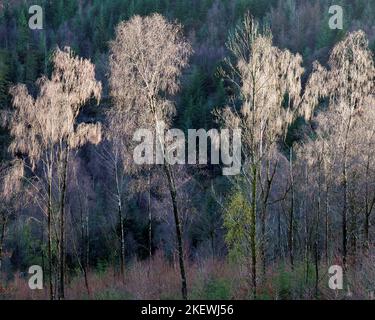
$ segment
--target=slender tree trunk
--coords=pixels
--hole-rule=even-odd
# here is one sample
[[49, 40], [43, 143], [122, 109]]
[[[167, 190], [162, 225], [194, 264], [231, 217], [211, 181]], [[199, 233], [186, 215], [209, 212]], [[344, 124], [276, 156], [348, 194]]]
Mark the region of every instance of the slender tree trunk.
[[352, 113], [349, 118], [348, 123], [346, 130], [344, 143], [343, 162], [342, 174], [343, 198], [343, 203], [342, 226], [342, 261], [344, 272], [345, 274], [347, 270], [347, 222], [348, 200], [348, 187], [347, 164], [347, 157], [348, 139], [351, 125], [352, 117]]
[[[262, 223], [261, 229], [262, 235], [261, 247], [262, 269], [262, 275], [263, 281], [266, 277], [266, 266], [267, 268], [266, 248], [268, 241], [266, 233], [267, 210], [268, 208], [268, 199], [271, 192], [271, 188], [276, 171], [277, 163], [276, 163], [272, 173], [270, 173], [271, 161], [267, 159], [267, 165], [266, 184], [265, 188], [262, 189], [263, 191], [261, 215]], [[263, 179], [260, 178], [261, 184]]]
[[308, 217], [307, 210], [305, 210], [305, 217], [304, 230], [305, 236], [304, 251], [305, 269], [305, 280], [306, 284], [308, 283], [309, 273], [309, 239], [308, 232], [309, 234], [308, 221]]
[[[366, 178], [365, 193], [365, 207], [364, 228], [364, 237], [363, 250], [366, 255], [368, 254], [369, 247], [370, 243], [369, 233], [370, 225], [370, 216], [373, 208], [375, 197], [372, 198], [371, 202], [370, 204], [369, 188], [370, 166], [370, 157], [368, 154], [367, 158], [365, 178]], [[369, 150], [371, 147], [371, 145], [369, 145]]]
[[182, 236], [181, 229], [181, 224], [180, 219], [177, 202], [177, 193], [173, 173], [169, 164], [164, 164], [164, 168], [167, 178], [170, 192], [173, 206], [174, 217], [175, 221], [176, 232], [177, 242], [177, 246], [179, 258], [180, 272], [181, 276], [182, 292], [182, 298], [186, 301], [188, 297], [187, 288], [187, 283], [185, 271], [183, 252]]
[[151, 201], [151, 171], [149, 171], [148, 174], [148, 206], [147, 204], [148, 212], [148, 239], [149, 249], [148, 247], [149, 252], [149, 256], [148, 273], [148, 277], [150, 277], [152, 264], [151, 266], [152, 260], [152, 220]]
[[[44, 220], [42, 220], [41, 227], [41, 242], [43, 245], [45, 240], [44, 237], [44, 231], [45, 229]], [[43, 272], [44, 272], [46, 266], [45, 265], [45, 253], [43, 248], [41, 251], [42, 268]], [[43, 289], [45, 286], [45, 277], [43, 277]], [[1, 270], [1, 266], [0, 268]]]
[[86, 231], [85, 238], [86, 242], [85, 249], [85, 264], [84, 262], [85, 268], [85, 284], [87, 288], [88, 293], [90, 296], [90, 290], [88, 278], [89, 264], [89, 255], [90, 251], [89, 242], [90, 238], [88, 237], [90, 236], [89, 229], [89, 213], [87, 210], [86, 221]]
[[346, 158], [345, 156], [344, 160], [343, 171], [342, 173], [343, 177], [343, 204], [342, 225], [342, 261], [344, 270], [346, 271], [347, 267], [347, 206], [348, 200], [347, 202], [348, 194], [347, 179]]
[[[278, 258], [280, 258], [282, 254], [282, 249], [281, 232], [281, 210], [278, 210], [277, 217], [277, 235], [278, 241], [277, 245], [278, 253]], [[284, 253], [283, 256], [284, 258]]]
[[125, 237], [123, 208], [122, 197], [122, 187], [120, 183], [120, 175], [118, 167], [118, 163], [116, 160], [115, 165], [115, 173], [114, 171], [116, 182], [117, 202], [118, 212], [118, 218], [120, 230], [119, 246], [120, 252], [120, 272], [121, 278], [124, 283], [125, 279]]
[[262, 239], [260, 244], [260, 248], [262, 265], [262, 276], [263, 280], [265, 279], [266, 269], [266, 243], [265, 245], [266, 239], [266, 210], [264, 202], [261, 214], [261, 235]]
[[252, 188], [251, 217], [250, 236], [251, 258], [251, 269], [253, 297], [255, 300], [257, 296], [257, 285], [256, 276], [257, 278], [256, 267], [257, 260], [256, 253], [256, 213], [257, 207], [256, 203], [257, 187], [257, 168], [256, 164], [253, 164], [252, 173], [253, 177], [252, 178]]
[[325, 173], [325, 260], [327, 267], [329, 264], [329, 189], [327, 180], [327, 176]]
[[319, 159], [318, 178], [318, 206], [316, 214], [315, 229], [315, 295], [316, 299], [318, 298], [319, 272], [319, 229], [321, 212], [321, 208], [322, 180], [322, 174], [321, 159]]
[[2, 270], [3, 250], [3, 248], [5, 237], [6, 225], [7, 223], [6, 218], [4, 213], [3, 212], [1, 217], [0, 234], [0, 276], [1, 278]]
[[86, 253], [84, 252], [83, 254], [84, 256], [82, 260], [83, 268], [84, 277], [85, 285], [87, 292], [88, 296], [90, 296], [90, 288], [88, 278], [88, 266], [86, 258]]
[[81, 201], [81, 196], [80, 198], [80, 211], [81, 233], [81, 255], [80, 259], [85, 282], [85, 286], [87, 291], [88, 296], [90, 296], [90, 290], [88, 278], [88, 255], [87, 257], [88, 251], [88, 216], [89, 218], [88, 212], [85, 218], [83, 215], [83, 209]]
[[[124, 220], [122, 210], [122, 202], [120, 198], [119, 197], [118, 205], [118, 216], [120, 227], [120, 270], [122, 281], [124, 281], [125, 273], [125, 243], [124, 236], [125, 238], [124, 231]], [[120, 195], [118, 196], [121, 197]]]
[[375, 204], [375, 196], [373, 196], [369, 205], [366, 205], [365, 219], [364, 224], [364, 245], [363, 243], [364, 248], [364, 252], [367, 256], [369, 250], [370, 244], [370, 236], [369, 231], [370, 233], [371, 220], [370, 220], [372, 209], [373, 211], [373, 207]]
[[164, 140], [159, 136], [165, 132], [158, 132], [158, 117], [156, 113], [156, 108], [157, 102], [151, 97], [150, 102], [150, 107], [155, 120], [156, 140], [156, 145], [160, 146], [162, 150], [162, 154], [164, 159], [164, 171], [166, 175], [168, 181], [168, 185], [171, 197], [173, 208], [176, 232], [177, 250], [178, 250], [180, 271], [181, 281], [181, 288], [183, 301], [188, 299], [187, 282], [185, 270], [184, 259], [183, 245], [182, 240], [182, 235], [180, 217], [177, 201], [177, 192], [175, 184], [175, 180], [172, 169], [168, 161], [168, 156], [165, 152], [164, 147]]
[[[304, 249], [305, 269], [305, 281], [306, 285], [308, 283], [309, 275], [309, 232], [308, 205], [308, 198], [306, 193], [305, 206], [305, 215], [304, 228], [305, 238]], [[306, 165], [305, 174], [305, 188], [306, 192], [308, 189], [309, 181], [308, 170]]]
[[318, 207], [316, 215], [315, 228], [315, 234], [314, 253], [315, 273], [315, 297], [317, 300], [318, 296], [318, 291], [319, 271], [319, 265], [318, 267], [319, 259], [319, 252], [318, 254], [319, 246], [319, 217], [321, 198], [320, 187], [320, 183], [319, 181], [318, 194]]
[[[49, 282], [50, 300], [54, 300], [54, 296], [53, 275], [53, 267], [52, 246], [52, 174], [53, 173], [49, 172], [48, 183], [48, 211], [47, 215], [48, 215], [47, 219], [48, 219], [47, 223], [48, 233], [48, 254], [49, 274]], [[48, 170], [52, 170], [51, 168]]]
[[[267, 261], [266, 260], [266, 248], [267, 242], [266, 227], [267, 213], [268, 205], [268, 201], [271, 189], [273, 178], [274, 175], [271, 176], [270, 171], [270, 162], [271, 161], [267, 160], [267, 165], [266, 184], [264, 189], [263, 190], [262, 204], [261, 215], [261, 241], [260, 245], [261, 245], [260, 251], [261, 249], [262, 271], [262, 275], [263, 281], [265, 278]], [[276, 166], [275, 169], [276, 171]]]
[[68, 145], [65, 150], [63, 164], [62, 180], [62, 184], [60, 198], [60, 247], [59, 282], [59, 300], [65, 299], [65, 240], [65, 204], [66, 200], [67, 180], [67, 172], [68, 168], [69, 154], [70, 150]]
[[365, 239], [364, 246], [365, 251], [367, 254], [369, 247], [369, 241], [370, 243], [369, 236], [369, 232], [370, 220], [370, 216], [367, 212], [365, 216], [364, 229], [364, 235]]
[[151, 261], [152, 255], [152, 220], [151, 201], [151, 172], [148, 172], [148, 220], [149, 218], [148, 225], [149, 251], [149, 257]]
[[290, 172], [291, 194], [291, 200], [289, 216], [289, 233], [288, 238], [289, 256], [290, 264], [293, 271], [294, 267], [294, 187], [293, 166], [293, 148], [291, 148], [290, 151]]
[[211, 248], [212, 260], [214, 263], [215, 259], [215, 232], [213, 229], [210, 233], [211, 244]]
[[315, 241], [314, 250], [315, 252], [314, 256], [315, 268], [315, 298], [318, 299], [319, 289], [319, 258], [318, 247], [318, 243], [319, 242]]
[[350, 194], [350, 212], [351, 216], [350, 231], [349, 235], [351, 252], [350, 255], [350, 263], [355, 266], [357, 257], [357, 215], [355, 211], [354, 197], [353, 190]]

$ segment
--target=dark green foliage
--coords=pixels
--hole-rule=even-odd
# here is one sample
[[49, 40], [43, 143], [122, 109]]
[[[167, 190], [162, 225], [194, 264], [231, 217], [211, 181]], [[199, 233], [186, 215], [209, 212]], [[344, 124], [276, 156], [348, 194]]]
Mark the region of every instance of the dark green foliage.
[[0, 107], [3, 106], [7, 105], [8, 101], [8, 93], [10, 78], [10, 58], [6, 50], [1, 50], [0, 53]]
[[260, 0], [240, 0], [236, 1], [236, 8], [237, 18], [241, 18], [243, 16], [244, 12], [248, 11], [254, 16], [260, 18], [264, 17], [265, 15], [271, 7], [277, 3], [277, 1], [275, 0], [264, 1]]
[[205, 91], [205, 76], [201, 70], [198, 67], [193, 69], [193, 70], [187, 81], [188, 85], [184, 87], [184, 89], [182, 93], [181, 106], [182, 119], [180, 119], [181, 125], [184, 129], [193, 128], [199, 129], [200, 128], [206, 128], [208, 119], [209, 118], [207, 100], [207, 95]]
[[200, 299], [213, 300], [229, 300], [231, 297], [231, 287], [229, 282], [228, 279], [222, 279], [218, 278], [220, 279], [210, 279], [205, 285], [201, 296]]

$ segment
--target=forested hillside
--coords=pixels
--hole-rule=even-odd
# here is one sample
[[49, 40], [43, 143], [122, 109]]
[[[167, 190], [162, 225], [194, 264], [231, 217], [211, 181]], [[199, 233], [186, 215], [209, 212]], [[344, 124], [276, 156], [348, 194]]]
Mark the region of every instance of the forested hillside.
[[[375, 284], [375, 214], [375, 66], [375, 0], [88, 0], [0, 0], [0, 299], [290, 299], [368, 298]], [[192, 129], [242, 129], [242, 168], [237, 176], [222, 175], [223, 163], [203, 165], [134, 164], [134, 132], [142, 127], [157, 131], [159, 121], [187, 133]], [[335, 291], [328, 288], [328, 268], [333, 265], [343, 266], [346, 290]], [[28, 268], [33, 265], [41, 266], [44, 273], [44, 290], [30, 290], [28, 286]], [[30, 30], [28, 8], [36, 3], [43, 7], [44, 25], [42, 30]], [[343, 6], [344, 29], [329, 29], [329, 7], [333, 4]]]

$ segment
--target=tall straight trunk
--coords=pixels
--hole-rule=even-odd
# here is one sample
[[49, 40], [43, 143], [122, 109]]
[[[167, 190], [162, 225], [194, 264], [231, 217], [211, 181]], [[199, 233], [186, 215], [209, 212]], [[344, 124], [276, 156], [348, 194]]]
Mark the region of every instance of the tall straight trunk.
[[172, 201], [174, 218], [175, 222], [176, 234], [177, 248], [179, 257], [179, 261], [181, 281], [181, 289], [183, 301], [188, 299], [187, 282], [185, 270], [182, 237], [180, 217], [177, 201], [177, 192], [175, 184], [175, 180], [172, 169], [168, 161], [167, 156], [164, 149], [164, 141], [160, 136], [165, 132], [158, 132], [158, 115], [156, 114], [156, 110], [157, 102], [152, 97], [149, 102], [150, 104], [151, 111], [154, 117], [155, 122], [156, 138], [156, 145], [159, 145], [161, 148], [164, 161], [163, 167], [168, 181], [168, 185]]
[[89, 228], [89, 212], [87, 212], [86, 219], [86, 229], [85, 238], [86, 242], [85, 249], [85, 282], [89, 296], [90, 294], [90, 289], [88, 280], [89, 262], [89, 255], [90, 251], [89, 242], [90, 240], [89, 235], [90, 237]]
[[167, 177], [168, 183], [169, 188], [172, 201], [175, 223], [176, 230], [177, 246], [179, 258], [179, 263], [180, 267], [182, 298], [186, 301], [188, 297], [187, 288], [187, 283], [185, 271], [183, 252], [182, 236], [181, 229], [181, 225], [178, 207], [177, 202], [177, 191], [175, 185], [175, 181], [172, 170], [169, 164], [164, 164], [164, 170]]
[[261, 235], [260, 250], [262, 265], [262, 276], [263, 280], [265, 279], [266, 269], [266, 243], [265, 245], [266, 239], [266, 206], [263, 202], [262, 206], [261, 215]]
[[349, 117], [348, 124], [346, 130], [344, 139], [343, 162], [342, 172], [343, 200], [342, 226], [342, 261], [344, 272], [344, 274], [347, 270], [347, 222], [348, 200], [348, 187], [347, 164], [347, 159], [348, 139], [351, 126], [352, 116], [352, 112]]
[[318, 178], [318, 206], [316, 214], [315, 229], [315, 282], [315, 297], [318, 298], [319, 273], [319, 230], [320, 220], [321, 210], [322, 178], [322, 171], [321, 162], [319, 159]]
[[[44, 220], [42, 220], [41, 227], [41, 242], [43, 245], [45, 240], [44, 237], [44, 230], [45, 226], [44, 224]], [[42, 269], [44, 273], [45, 267], [45, 255], [44, 250], [41, 250], [41, 255]], [[43, 277], [43, 289], [45, 286], [45, 277]], [[1, 266], [0, 268], [1, 270]]]
[[[257, 182], [258, 175], [257, 160], [259, 159], [261, 162], [262, 152], [262, 138], [259, 144], [259, 153], [260, 154], [256, 155], [256, 146], [254, 132], [251, 136], [251, 140], [250, 145], [253, 152], [251, 156], [252, 166], [251, 197], [251, 208], [250, 213], [251, 217], [250, 234], [251, 265], [251, 277], [253, 294], [253, 298], [256, 299], [257, 295], [257, 279], [256, 266], [257, 262], [256, 249], [256, 226], [257, 196]], [[255, 78], [253, 75], [252, 80], [253, 85], [252, 90], [252, 99], [250, 107], [254, 111], [256, 110], [257, 106], [255, 96], [256, 98], [256, 87]], [[255, 112], [253, 112], [252, 112], [252, 126], [255, 130], [256, 126]]]
[[151, 171], [149, 171], [148, 174], [148, 203], [147, 207], [148, 211], [148, 241], [149, 249], [148, 247], [149, 252], [149, 256], [148, 273], [148, 277], [150, 277], [151, 271], [151, 267], [152, 267], [151, 263], [152, 259], [152, 220], [151, 201]]
[[318, 198], [318, 207], [316, 216], [315, 227], [315, 234], [314, 249], [314, 253], [315, 273], [315, 297], [318, 298], [318, 292], [319, 272], [319, 264], [318, 266], [319, 260], [319, 251], [318, 253], [319, 247], [319, 223], [320, 217], [319, 219], [320, 213], [319, 215], [320, 209], [320, 187], [319, 185]]
[[293, 166], [293, 148], [291, 148], [290, 151], [290, 172], [291, 194], [291, 201], [289, 213], [289, 227], [288, 238], [289, 256], [290, 264], [293, 271], [294, 267], [294, 187]]
[[329, 189], [326, 173], [325, 175], [325, 260], [327, 267], [329, 264]]
[[119, 247], [120, 251], [120, 271], [121, 279], [124, 283], [125, 279], [125, 243], [124, 216], [123, 212], [122, 193], [122, 186], [120, 182], [121, 177], [121, 173], [119, 172], [118, 163], [116, 160], [115, 165], [115, 172], [114, 172], [116, 183], [117, 201], [118, 217], [118, 221], [120, 229]]
[[315, 241], [314, 248], [314, 255], [315, 273], [315, 298], [318, 299], [319, 289], [319, 260], [318, 243], [319, 242]]
[[[48, 175], [49, 175], [48, 180], [48, 205], [47, 220], [48, 238], [48, 250], [49, 278], [49, 282], [50, 300], [54, 300], [54, 296], [53, 275], [53, 267], [52, 246], [52, 175], [51, 171], [50, 171]], [[48, 170], [53, 170], [51, 168]]]
[[[364, 228], [364, 237], [363, 250], [365, 254], [368, 254], [370, 243], [369, 228], [370, 230], [370, 218], [373, 207], [375, 203], [375, 196], [371, 197], [370, 201], [369, 188], [370, 166], [370, 156], [368, 153], [367, 160], [365, 177], [366, 175], [365, 196], [365, 207]], [[369, 151], [371, 148], [371, 146], [369, 146]]]
[[84, 277], [86, 290], [87, 290], [87, 293], [90, 297], [90, 290], [88, 278], [88, 267], [89, 263], [88, 256], [89, 251], [88, 250], [88, 237], [89, 233], [88, 230], [89, 216], [88, 212], [84, 218], [83, 211], [83, 210], [81, 202], [81, 197], [80, 200], [80, 211], [81, 233], [81, 257], [80, 257], [82, 269]]
[[256, 276], [257, 278], [256, 269], [257, 258], [256, 255], [256, 213], [257, 207], [256, 203], [257, 187], [257, 175], [258, 173], [256, 164], [253, 164], [252, 171], [252, 187], [251, 194], [252, 192], [251, 213], [251, 217], [250, 236], [251, 258], [251, 276], [252, 282], [253, 298], [256, 299], [257, 293], [257, 285]]
[[120, 270], [122, 281], [124, 281], [125, 273], [125, 245], [124, 224], [124, 220], [123, 216], [122, 207], [121, 195], [118, 195], [119, 199], [118, 200], [118, 216], [120, 227]]
[[370, 220], [370, 216], [366, 211], [364, 226], [364, 235], [365, 239], [364, 244], [364, 248], [366, 253], [368, 252], [370, 240], [369, 239], [369, 232]]
[[309, 231], [308, 224], [308, 217], [307, 210], [305, 210], [305, 217], [304, 230], [305, 236], [304, 251], [305, 269], [305, 280], [306, 284], [308, 282], [309, 274], [309, 242], [308, 235]]
[[0, 234], [0, 275], [1, 277], [2, 268], [3, 252], [3, 248], [5, 236], [6, 225], [7, 221], [6, 220], [5, 215], [3, 212], [1, 217]]
[[277, 244], [278, 258], [281, 258], [281, 256], [283, 252], [282, 248], [281, 233], [281, 210], [278, 210], [277, 217], [277, 238], [278, 242]]
[[63, 165], [61, 193], [60, 194], [60, 248], [59, 271], [59, 299], [61, 300], [65, 299], [65, 286], [64, 288], [65, 282], [65, 204], [66, 200], [67, 180], [67, 173], [68, 165], [70, 148], [67, 146], [64, 153]]
[[211, 250], [212, 260], [214, 263], [215, 259], [215, 231], [211, 231], [210, 234]]
[[[271, 161], [267, 160], [267, 165], [266, 184], [264, 189], [263, 190], [262, 204], [261, 213], [261, 241], [260, 246], [262, 265], [262, 278], [265, 279], [266, 269], [267, 264], [266, 257], [266, 246], [267, 242], [266, 229], [266, 224], [268, 204], [269, 194], [270, 196], [271, 187], [274, 175], [274, 172], [271, 176], [270, 171], [270, 162]], [[275, 169], [276, 171], [276, 166]]]
[[356, 239], [357, 233], [357, 215], [355, 211], [354, 196], [356, 196], [351, 191], [350, 196], [349, 203], [351, 219], [350, 224], [350, 234], [349, 232], [350, 246], [351, 251], [350, 254], [350, 263], [354, 265], [356, 264], [357, 254], [357, 237]]
[[366, 209], [364, 223], [364, 243], [363, 245], [364, 249], [364, 253], [367, 254], [370, 246], [370, 229], [371, 223], [370, 221], [371, 213], [375, 204], [375, 195], [374, 195], [369, 203], [370, 204], [366, 204]]
[[[306, 285], [308, 283], [309, 275], [309, 231], [308, 210], [308, 199], [306, 194], [305, 205], [305, 215], [304, 228], [305, 238], [304, 249], [305, 269], [305, 281]], [[306, 165], [305, 174], [305, 190], [308, 190], [309, 179], [307, 166]]]
[[348, 191], [347, 174], [346, 161], [346, 157], [345, 155], [344, 162], [342, 175], [343, 177], [343, 204], [342, 225], [342, 260], [344, 271], [346, 271], [347, 267], [347, 210], [348, 210], [347, 206], [348, 200]]
[[148, 221], [148, 231], [149, 249], [149, 257], [151, 260], [152, 256], [152, 220], [151, 201], [151, 172], [148, 172]]

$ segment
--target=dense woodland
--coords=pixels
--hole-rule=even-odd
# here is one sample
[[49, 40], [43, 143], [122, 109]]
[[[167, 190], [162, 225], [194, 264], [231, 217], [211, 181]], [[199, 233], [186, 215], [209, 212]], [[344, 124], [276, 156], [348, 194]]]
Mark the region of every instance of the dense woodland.
[[[375, 2], [370, 0], [60, 0], [0, 0], [0, 299], [330, 299], [371, 298], [375, 289], [375, 65]], [[132, 158], [134, 147], [133, 134], [138, 127], [156, 130], [156, 121], [164, 121], [171, 129], [242, 129], [242, 169], [238, 176], [222, 176], [222, 165], [135, 165]], [[335, 291], [328, 288], [328, 268], [332, 265], [342, 265], [345, 274], [344, 290]], [[44, 272], [44, 290], [30, 290], [28, 286], [28, 268], [33, 265], [41, 265]], [[39, 3], [44, 10], [44, 30], [31, 30], [28, 25], [30, 5]], [[344, 8], [344, 30], [330, 30], [328, 9], [334, 3]]]

